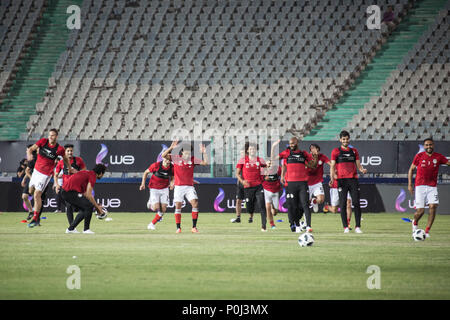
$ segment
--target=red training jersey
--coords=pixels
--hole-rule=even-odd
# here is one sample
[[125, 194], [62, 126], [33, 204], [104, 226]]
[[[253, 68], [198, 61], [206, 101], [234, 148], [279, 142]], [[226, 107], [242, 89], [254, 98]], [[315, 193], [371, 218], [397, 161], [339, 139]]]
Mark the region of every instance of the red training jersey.
[[323, 168], [324, 164], [330, 162], [329, 158], [325, 155], [320, 153], [318, 157], [318, 161], [316, 169], [312, 169], [308, 168], [308, 185], [310, 186], [323, 182]]
[[266, 172], [262, 185], [264, 189], [273, 193], [276, 193], [280, 191], [282, 187], [281, 186], [280, 180], [281, 174], [281, 168], [279, 165], [278, 168], [277, 172], [273, 172], [269, 171], [274, 167], [269, 168]]
[[435, 187], [437, 184], [437, 178], [440, 164], [445, 164], [449, 161], [446, 157], [439, 153], [433, 152], [430, 156], [425, 152], [419, 152], [414, 158], [413, 163], [417, 168], [417, 170], [415, 182], [415, 186], [419, 186], [423, 185]]
[[58, 157], [59, 156], [63, 157], [65, 154], [65, 148], [56, 143], [55, 145], [50, 145], [49, 140], [45, 138], [43, 138], [36, 142], [36, 144], [39, 148], [39, 153], [38, 151], [35, 167], [36, 170], [45, 175], [50, 176], [52, 175], [56, 164], [55, 162]]
[[331, 160], [337, 161], [336, 162], [337, 179], [350, 178], [358, 178], [357, 172], [356, 161], [360, 159], [358, 151], [354, 148], [350, 148], [344, 149], [341, 147], [333, 149], [331, 156]]
[[174, 185], [178, 186], [182, 186], [184, 185], [193, 186], [194, 182], [193, 176], [194, 174], [194, 167], [201, 164], [202, 160], [198, 159], [193, 156], [186, 160], [181, 157], [182, 156], [177, 155], [173, 155], [171, 158], [174, 168], [173, 168], [175, 179]]
[[247, 187], [252, 187], [260, 185], [264, 180], [262, 170], [266, 165], [263, 159], [257, 157], [250, 159], [249, 155], [244, 157], [240, 159], [236, 167], [237, 168], [241, 169], [243, 179], [249, 182], [250, 185]]
[[[78, 157], [72, 157], [70, 160], [71, 167], [79, 171], [86, 169], [86, 166], [82, 158]], [[55, 170], [57, 174], [62, 171], [63, 171], [62, 177], [63, 181], [70, 175], [65, 169], [64, 162], [65, 161], [61, 160], [57, 163]]]
[[80, 171], [67, 177], [63, 184], [63, 188], [66, 192], [71, 191], [75, 191], [79, 193], [84, 193], [86, 192], [88, 183], [90, 183], [93, 188], [96, 182], [96, 173], [93, 171], [89, 170], [83, 170], [85, 171]]
[[164, 189], [168, 187], [170, 183], [170, 176], [173, 176], [174, 172], [173, 171], [173, 167], [170, 163], [168, 167], [164, 167], [162, 161], [161, 161], [153, 163], [149, 166], [148, 170], [153, 173], [153, 174], [150, 179], [148, 187], [151, 189]]
[[288, 148], [279, 154], [279, 159], [286, 159], [286, 166], [285, 181], [289, 182], [302, 181], [308, 181], [308, 173], [307, 168], [305, 164], [313, 159], [311, 155], [305, 151], [299, 150], [293, 151], [289, 148]]

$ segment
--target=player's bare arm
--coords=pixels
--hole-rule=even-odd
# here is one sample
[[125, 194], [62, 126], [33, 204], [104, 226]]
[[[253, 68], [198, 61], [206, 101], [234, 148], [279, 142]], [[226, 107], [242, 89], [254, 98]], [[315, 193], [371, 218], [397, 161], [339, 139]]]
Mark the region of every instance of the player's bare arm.
[[102, 206], [97, 203], [94, 198], [92, 194], [93, 189], [91, 184], [89, 183], [88, 183], [86, 191], [84, 195], [94, 206], [98, 214], [103, 214], [102, 207]]
[[367, 169], [363, 168], [360, 162], [360, 160], [356, 160], [356, 164], [358, 169], [361, 173], [366, 174], [368, 172]]
[[146, 169], [143, 174], [141, 184], [139, 188], [140, 191], [145, 190], [145, 183], [148, 175], [150, 171], [147, 169]]
[[412, 179], [413, 181], [413, 176], [415, 169], [416, 171], [416, 166], [413, 164], [412, 163], [408, 171], [408, 188], [409, 192], [413, 195], [414, 193], [414, 189]]
[[312, 160], [305, 163], [305, 166], [311, 169], [315, 169], [317, 167], [318, 159], [318, 154], [312, 154], [313, 159]]
[[286, 167], [287, 169], [286, 165], [283, 164], [282, 167], [281, 172], [281, 176], [280, 181], [283, 186], [285, 183], [285, 179]]
[[272, 144], [271, 151], [271, 159], [272, 161], [277, 160], [279, 159], [279, 155], [275, 155], [274, 152], [275, 152], [275, 148], [280, 144], [281, 140], [278, 140]]
[[238, 180], [244, 187], [249, 186], [249, 185], [248, 181], [243, 179], [241, 175], [241, 170], [242, 169], [238, 168], [236, 170], [236, 176]]
[[30, 161], [34, 160], [33, 159], [33, 152], [37, 151], [39, 147], [35, 144], [34, 143], [31, 147], [27, 148], [26, 152], [27, 156], [27, 160]]
[[330, 163], [330, 185], [334, 183], [332, 182], [335, 180], [337, 180], [337, 176], [335, 166], [336, 166], [336, 162], [335, 160], [331, 160]]
[[209, 165], [209, 161], [208, 156], [206, 150], [206, 146], [204, 144], [200, 144], [200, 146], [199, 144], [200, 150], [203, 156], [202, 163], [201, 161], [200, 165]]
[[177, 146], [178, 142], [178, 140], [176, 140], [172, 142], [169, 148], [168, 148], [162, 153], [161, 157], [166, 159], [170, 160], [170, 155], [173, 149]]
[[60, 187], [58, 180], [58, 176], [59, 172], [55, 172], [57, 171], [55, 169], [53, 179], [54, 179], [54, 183], [53, 187], [56, 193], [58, 193], [60, 189], [61, 185]]

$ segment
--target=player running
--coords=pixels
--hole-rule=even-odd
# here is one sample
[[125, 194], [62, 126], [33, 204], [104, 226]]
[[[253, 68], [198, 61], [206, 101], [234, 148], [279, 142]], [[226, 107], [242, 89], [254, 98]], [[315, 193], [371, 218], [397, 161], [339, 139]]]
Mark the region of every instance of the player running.
[[286, 159], [286, 166], [285, 181], [287, 181], [286, 196], [288, 207], [288, 214], [291, 230], [294, 232], [298, 230], [301, 216], [301, 212], [300, 208], [302, 208], [305, 215], [307, 227], [306, 231], [310, 233], [313, 231], [311, 227], [311, 213], [309, 209], [308, 169], [312, 169], [316, 168], [318, 161], [317, 154], [309, 154], [308, 152], [300, 150], [298, 144], [298, 138], [292, 137], [289, 141], [289, 147], [278, 155], [274, 155], [275, 149], [281, 141], [279, 140], [272, 145], [271, 155], [272, 161], [279, 159]]
[[[194, 167], [198, 165], [208, 165], [208, 157], [206, 151], [206, 147], [202, 144], [200, 144], [200, 150], [203, 156], [203, 160], [197, 158], [192, 155], [193, 147], [189, 144], [184, 144], [178, 154], [171, 155], [171, 152], [178, 146], [178, 141], [173, 141], [170, 147], [163, 152], [162, 157], [173, 162], [175, 180], [174, 184], [175, 220], [177, 228], [176, 233], [181, 233], [181, 212], [183, 199], [186, 198], [190, 203], [192, 207], [192, 218], [193, 226], [191, 230], [192, 233], [198, 233], [197, 224], [199, 208], [198, 207], [198, 197], [194, 186], [194, 181], [193, 177], [194, 173]], [[181, 148], [177, 148], [178, 151]]]
[[277, 215], [278, 211], [279, 201], [279, 193], [282, 188], [280, 181], [281, 173], [282, 170], [280, 166], [273, 166], [270, 160], [267, 163], [267, 167], [265, 171], [264, 180], [262, 184], [264, 191], [265, 204], [266, 204], [267, 219], [268, 219], [272, 229], [275, 229], [275, 226], [273, 217]]
[[106, 166], [102, 164], [98, 164], [91, 170], [86, 170], [80, 171], [69, 176], [64, 181], [62, 188], [62, 196], [65, 202], [79, 209], [79, 212], [72, 223], [70, 224], [65, 233], [80, 233], [75, 229], [79, 223], [84, 220], [84, 234], [94, 234], [94, 232], [90, 230], [90, 225], [93, 209], [95, 209], [99, 215], [103, 215], [103, 207], [95, 201], [92, 192], [97, 179], [101, 179], [106, 171]]
[[[61, 188], [64, 182], [71, 174], [69, 170], [63, 160], [60, 160], [56, 166], [54, 173], [54, 186], [56, 194], [62, 196], [61, 192], [62, 192]], [[86, 166], [82, 158], [73, 155], [73, 151], [74, 147], [72, 144], [66, 144], [64, 147], [65, 151], [65, 155], [68, 157], [72, 168], [77, 171], [81, 171], [86, 170]], [[70, 226], [73, 221], [73, 217], [74, 207], [66, 202], [66, 215]]]
[[[21, 184], [22, 188], [22, 199], [24, 202], [27, 208], [29, 214], [28, 215], [27, 220], [29, 221], [33, 216], [33, 210], [31, 202], [28, 198], [34, 194], [30, 192], [29, 184], [34, 166], [35, 160], [37, 156], [37, 152], [35, 151], [32, 153], [33, 159], [32, 161], [26, 161], [26, 166], [24, 170], [24, 174], [22, 178]], [[33, 145], [29, 145], [28, 144], [27, 149], [31, 147]]]
[[53, 175], [53, 171], [56, 164], [55, 162], [59, 156], [62, 157], [64, 162], [67, 166], [69, 172], [73, 172], [76, 171], [72, 169], [68, 158], [65, 154], [65, 149], [57, 143], [58, 131], [57, 129], [51, 129], [48, 134], [48, 138], [43, 138], [27, 149], [27, 158], [30, 162], [33, 158], [33, 152], [39, 149], [34, 169], [29, 184], [31, 194], [31, 189], [35, 190], [33, 194], [34, 198], [34, 214], [32, 220], [28, 226], [33, 227], [37, 225], [42, 206], [42, 195]]
[[169, 187], [173, 190], [173, 166], [169, 160], [165, 158], [161, 161], [152, 163], [143, 173], [142, 180], [139, 190], [145, 190], [145, 184], [148, 174], [152, 173], [148, 186], [149, 190], [149, 199], [147, 203], [147, 208], [156, 212], [154, 219], [148, 224], [147, 229], [151, 230], [155, 230], [156, 223], [160, 221], [164, 214], [166, 213], [169, 202]]
[[259, 207], [261, 215], [261, 231], [263, 232], [267, 231], [266, 226], [267, 222], [265, 201], [264, 196], [264, 191], [262, 185], [263, 181], [262, 168], [266, 167], [265, 161], [256, 155], [257, 153], [257, 148], [255, 144], [251, 143], [246, 143], [245, 156], [239, 160], [236, 169], [236, 176], [238, 180], [244, 187], [244, 193], [247, 212], [252, 215], [254, 214], [256, 205]]
[[308, 182], [309, 194], [311, 198], [311, 202], [313, 207], [313, 211], [317, 213], [319, 208], [319, 204], [323, 203], [325, 199], [325, 194], [324, 189], [322, 184], [323, 180], [323, 167], [325, 163], [329, 165], [331, 164], [329, 159], [325, 154], [320, 153], [320, 149], [319, 145], [315, 144], [311, 144], [309, 149], [312, 155], [316, 155], [318, 160], [316, 168], [312, 169], [308, 169]]
[[[446, 164], [448, 166], [450, 165], [450, 161], [443, 155], [434, 151], [434, 143], [432, 138], [427, 138], [424, 142], [424, 147], [425, 151], [416, 154], [408, 172], [408, 190], [413, 196], [415, 193], [415, 204], [416, 210], [412, 224], [413, 231], [417, 229], [418, 223], [424, 214], [426, 203], [429, 207], [429, 216], [425, 231], [426, 237], [430, 237], [429, 232], [433, 224], [439, 202], [437, 186], [437, 178], [440, 165]], [[415, 181], [415, 189], [413, 189], [412, 181], [413, 179], [413, 172], [417, 169]]]
[[355, 233], [362, 233], [361, 228], [360, 188], [358, 180], [357, 169], [363, 174], [367, 173], [367, 170], [361, 166], [358, 150], [349, 146], [350, 134], [344, 130], [339, 134], [341, 146], [337, 148], [333, 149], [331, 156], [330, 176], [332, 185], [335, 179], [337, 180], [338, 186], [340, 210], [341, 218], [344, 229], [344, 233], [348, 233], [349, 229], [348, 220], [346, 212], [346, 201], [347, 193], [350, 192], [355, 211]]

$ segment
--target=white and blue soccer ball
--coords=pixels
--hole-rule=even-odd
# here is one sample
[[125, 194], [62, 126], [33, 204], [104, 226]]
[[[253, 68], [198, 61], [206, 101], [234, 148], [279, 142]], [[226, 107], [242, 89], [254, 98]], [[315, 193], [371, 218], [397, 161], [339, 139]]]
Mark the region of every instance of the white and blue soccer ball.
[[103, 212], [102, 214], [98, 214], [98, 212], [96, 215], [97, 219], [101, 219], [101, 220], [106, 218], [108, 213], [107, 209], [104, 207], [102, 207], [102, 212]]
[[314, 238], [312, 234], [308, 233], [303, 233], [299, 236], [298, 241], [299, 245], [302, 247], [312, 246], [314, 243]]
[[414, 229], [412, 236], [415, 242], [416, 241], [424, 241], [426, 238], [426, 234], [424, 230], [422, 229], [416, 229], [415, 231]]
[[300, 223], [300, 228], [302, 232], [306, 231], [307, 225], [305, 221], [303, 220], [301, 220]]

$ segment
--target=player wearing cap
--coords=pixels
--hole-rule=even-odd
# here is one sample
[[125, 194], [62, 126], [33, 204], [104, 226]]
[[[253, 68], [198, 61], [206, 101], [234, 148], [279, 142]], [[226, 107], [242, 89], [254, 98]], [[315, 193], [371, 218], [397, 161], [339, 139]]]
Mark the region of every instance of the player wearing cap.
[[28, 226], [33, 227], [38, 224], [39, 215], [42, 208], [42, 195], [53, 175], [53, 173], [58, 157], [63, 157], [64, 163], [67, 165], [69, 172], [75, 172], [71, 167], [69, 159], [65, 154], [65, 149], [57, 143], [58, 131], [57, 129], [51, 129], [48, 134], [48, 138], [43, 138], [27, 149], [27, 158], [30, 162], [33, 158], [33, 152], [38, 150], [37, 160], [28, 186], [34, 190], [34, 215], [32, 220]]
[[[60, 160], [56, 166], [54, 173], [54, 183], [55, 193], [62, 197], [61, 192], [61, 187], [66, 179], [71, 175], [68, 169], [63, 160]], [[66, 144], [64, 147], [65, 151], [65, 155], [68, 157], [72, 168], [78, 171], [86, 170], [86, 166], [82, 158], [73, 155], [73, 151], [74, 147], [72, 144]], [[66, 204], [66, 215], [70, 226], [73, 221], [73, 216], [74, 208], [70, 204]]]
[[347, 193], [350, 192], [355, 212], [355, 233], [362, 233], [361, 228], [360, 188], [358, 180], [357, 169], [363, 174], [368, 173], [366, 169], [362, 167], [357, 149], [349, 146], [350, 134], [344, 130], [339, 134], [341, 146], [337, 148], [333, 149], [331, 156], [330, 176], [332, 184], [336, 179], [338, 182], [338, 187], [341, 219], [344, 229], [344, 233], [348, 233], [349, 231], [348, 221], [346, 211], [346, 201]]
[[[198, 197], [194, 185], [194, 167], [198, 165], [208, 165], [208, 157], [206, 151], [206, 147], [202, 144], [199, 145], [203, 158], [203, 160], [195, 157], [192, 155], [193, 147], [189, 144], [184, 143], [178, 146], [178, 141], [173, 141], [170, 147], [163, 152], [162, 156], [173, 163], [175, 180], [174, 184], [175, 220], [177, 228], [177, 233], [181, 233], [181, 212], [183, 199], [186, 198], [190, 203], [192, 207], [192, 219], [193, 225], [191, 231], [193, 233], [198, 233], [197, 224], [199, 208], [198, 207]], [[170, 154], [174, 150], [179, 151], [174, 154]]]
[[[443, 155], [434, 151], [434, 143], [431, 137], [424, 140], [424, 147], [425, 151], [416, 154], [408, 172], [408, 189], [411, 194], [415, 196], [415, 204], [416, 210], [412, 224], [414, 231], [417, 227], [419, 221], [424, 214], [426, 203], [429, 207], [429, 216], [425, 231], [427, 237], [430, 237], [429, 232], [433, 224], [435, 217], [437, 208], [439, 203], [437, 185], [437, 181], [439, 166], [445, 164], [450, 166], [450, 161]], [[413, 174], [416, 169], [417, 171], [415, 181], [415, 189], [413, 189], [412, 181], [413, 179]]]
[[269, 160], [267, 163], [267, 167], [265, 170], [264, 180], [262, 184], [264, 191], [265, 204], [266, 204], [267, 219], [268, 219], [272, 229], [275, 229], [274, 218], [278, 211], [279, 201], [279, 193], [282, 188], [280, 181], [282, 170], [280, 166], [271, 165], [273, 163]]
[[262, 168], [266, 167], [265, 161], [261, 158], [257, 156], [257, 146], [252, 143], [246, 143], [245, 156], [239, 160], [236, 169], [236, 176], [238, 180], [244, 187], [244, 193], [247, 212], [252, 215], [254, 214], [257, 205], [259, 207], [261, 216], [261, 231], [267, 231], [266, 227], [267, 221], [263, 185], [262, 187], [263, 179], [263, 175]]
[[316, 144], [310, 144], [310, 153], [317, 156], [318, 161], [317, 163], [317, 167], [313, 169], [308, 169], [308, 183], [309, 193], [314, 212], [318, 212], [319, 204], [323, 203], [325, 199], [325, 194], [324, 189], [322, 184], [323, 180], [323, 167], [325, 163], [330, 165], [330, 161], [328, 157], [320, 152], [320, 147]]
[[84, 220], [84, 229], [83, 233], [88, 234], [93, 234], [94, 232], [90, 230], [90, 225], [93, 209], [95, 209], [99, 215], [103, 214], [103, 207], [95, 201], [92, 193], [97, 179], [101, 179], [106, 171], [106, 166], [102, 164], [98, 164], [91, 170], [86, 170], [80, 171], [69, 176], [64, 180], [62, 188], [62, 196], [64, 200], [67, 203], [79, 209], [79, 212], [73, 221], [66, 230], [66, 233], [80, 233], [75, 229], [80, 222]]
[[154, 219], [149, 224], [147, 227], [150, 230], [155, 230], [156, 223], [160, 221], [164, 214], [166, 213], [169, 202], [169, 185], [172, 190], [173, 188], [173, 166], [169, 160], [165, 158], [161, 161], [152, 163], [145, 171], [142, 177], [142, 181], [139, 190], [145, 190], [145, 184], [148, 174], [152, 173], [148, 186], [150, 195], [147, 204], [147, 208], [156, 212]]
[[298, 144], [298, 140], [296, 137], [292, 137], [289, 141], [289, 147], [278, 155], [274, 154], [275, 149], [281, 141], [279, 140], [272, 145], [271, 155], [272, 161], [279, 159], [286, 159], [286, 168], [285, 181], [287, 181], [286, 196], [288, 207], [288, 213], [291, 230], [294, 232], [298, 230], [301, 214], [300, 208], [302, 208], [305, 215], [307, 227], [307, 232], [312, 232], [311, 223], [311, 213], [309, 209], [308, 169], [314, 169], [317, 165], [318, 159], [316, 154], [309, 154], [308, 152], [300, 150]]

